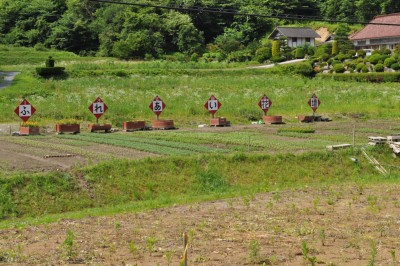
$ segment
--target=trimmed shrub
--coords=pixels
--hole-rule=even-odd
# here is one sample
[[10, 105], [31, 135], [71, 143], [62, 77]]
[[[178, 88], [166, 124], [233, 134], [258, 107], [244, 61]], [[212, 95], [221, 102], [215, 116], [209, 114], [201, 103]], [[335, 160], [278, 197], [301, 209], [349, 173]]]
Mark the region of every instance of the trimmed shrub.
[[364, 73], [368, 73], [369, 71], [368, 67], [367, 66], [363, 66], [365, 67], [362, 67], [361, 71]]
[[345, 68], [343, 64], [335, 64], [334, 67], [333, 66], [335, 72], [338, 73], [343, 73], [345, 72]]
[[393, 64], [397, 62], [397, 60], [391, 57], [390, 58], [386, 58], [384, 61], [384, 65], [387, 67], [389, 67]]
[[386, 48], [382, 51], [382, 54], [389, 55], [391, 55], [392, 51], [390, 49]]
[[359, 73], [365, 65], [364, 63], [359, 63], [356, 65], [356, 69]]
[[272, 57], [274, 57], [279, 56], [280, 50], [280, 42], [278, 40], [274, 40], [273, 42], [272, 40]]
[[373, 82], [377, 83], [386, 82], [400, 82], [400, 72], [394, 72], [390, 73], [386, 72], [380, 73], [372, 72], [370, 73], [363, 73], [341, 74], [318, 74], [318, 78], [323, 78], [332, 79], [336, 81], [342, 81], [369, 82]]
[[331, 58], [327, 60], [327, 62], [330, 66], [334, 60], [335, 59]]
[[349, 50], [347, 53], [348, 56], [353, 57], [356, 55], [356, 51], [354, 50]]
[[303, 48], [301, 47], [297, 47], [295, 51], [295, 58], [297, 59], [301, 59], [305, 57], [305, 53]]
[[396, 63], [393, 64], [389, 67], [392, 68], [394, 70], [399, 70], [400, 68], [400, 64]]
[[333, 41], [332, 46], [332, 55], [337, 55], [339, 52], [339, 48], [338, 43], [335, 39], [335, 41]]
[[358, 58], [359, 57], [363, 57], [361, 58], [365, 57], [366, 53], [363, 49], [361, 49], [357, 51]]
[[384, 72], [384, 65], [380, 64], [377, 64], [375, 67], [375, 71], [378, 72]]
[[336, 57], [335, 55], [335, 59], [340, 61], [343, 62], [344, 60], [349, 58], [350, 57], [346, 54], [339, 53]]
[[277, 62], [281, 62], [285, 61], [285, 57], [283, 57], [278, 55], [276, 56], [272, 56], [270, 60], [275, 63]]
[[381, 55], [379, 53], [375, 53], [375, 54], [370, 55], [372, 56], [367, 57], [368, 62], [373, 63], [371, 64], [375, 64], [379, 63], [380, 60], [382, 60]]
[[36, 68], [36, 73], [41, 76], [45, 77], [56, 76], [63, 75], [64, 73], [65, 68], [63, 67], [40, 67]]
[[330, 58], [329, 54], [325, 53], [321, 54], [320, 58], [324, 61], [326, 61]]
[[349, 67], [347, 70], [349, 73], [354, 73], [354, 68]]

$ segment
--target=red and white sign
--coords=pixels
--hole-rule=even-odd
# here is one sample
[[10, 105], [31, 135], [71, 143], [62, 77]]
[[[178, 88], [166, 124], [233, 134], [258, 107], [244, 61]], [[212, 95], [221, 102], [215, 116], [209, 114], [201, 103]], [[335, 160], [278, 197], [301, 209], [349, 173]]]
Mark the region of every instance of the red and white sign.
[[166, 106], [165, 104], [159, 96], [156, 96], [150, 104], [149, 107], [157, 116], [159, 116], [165, 108]]
[[36, 109], [30, 104], [28, 100], [24, 99], [20, 104], [14, 111], [24, 122], [28, 121], [31, 116], [35, 113]]
[[108, 107], [99, 96], [89, 107], [89, 109], [94, 115], [97, 119], [99, 118], [107, 111]]
[[204, 105], [204, 106], [211, 114], [215, 114], [218, 111], [222, 104], [221, 104], [216, 97], [212, 95], [209, 99]]
[[315, 112], [320, 105], [320, 101], [316, 95], [314, 93], [310, 99], [309, 99], [308, 103], [312, 110]]
[[269, 109], [272, 105], [272, 102], [265, 94], [261, 99], [258, 104], [260, 108], [265, 112], [263, 113], [267, 113]]

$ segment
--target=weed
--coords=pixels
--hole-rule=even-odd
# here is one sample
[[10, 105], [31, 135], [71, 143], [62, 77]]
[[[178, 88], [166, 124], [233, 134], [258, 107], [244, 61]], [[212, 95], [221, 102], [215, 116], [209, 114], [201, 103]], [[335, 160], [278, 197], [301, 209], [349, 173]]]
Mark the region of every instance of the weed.
[[152, 237], [148, 237], [147, 239], [146, 237], [146, 247], [150, 254], [151, 255], [155, 250], [155, 245], [157, 241], [157, 239]]
[[321, 198], [317, 197], [313, 199], [313, 207], [315, 212], [317, 213], [318, 211], [318, 207], [320, 200], [320, 199]]
[[380, 211], [381, 209], [381, 208], [378, 204], [378, 198], [377, 196], [369, 195], [367, 198], [367, 202], [368, 204], [367, 209], [372, 212], [375, 213]]
[[172, 251], [166, 251], [164, 255], [167, 261], [167, 265], [169, 266], [171, 264], [173, 255], [174, 255], [176, 251], [174, 250]]
[[392, 261], [392, 266], [396, 266], [397, 264], [396, 252], [395, 250], [391, 250], [390, 252]]
[[138, 248], [134, 240], [132, 240], [129, 244], [129, 249], [130, 253], [134, 256], [136, 256], [138, 251]]
[[62, 247], [64, 251], [64, 256], [69, 260], [73, 259], [76, 255], [75, 251], [74, 250], [74, 241], [75, 237], [73, 231], [69, 230], [67, 230], [66, 237], [63, 243], [62, 242]]
[[321, 229], [319, 235], [321, 241], [321, 245], [324, 246], [325, 244], [326, 236], [325, 229]]
[[303, 240], [301, 244], [301, 249], [304, 261], [307, 261], [308, 259], [309, 251], [310, 251], [306, 241]]
[[251, 261], [255, 261], [259, 258], [260, 246], [259, 242], [256, 240], [252, 240], [249, 244], [248, 249], [249, 247], [249, 257]]
[[370, 266], [374, 266], [376, 265], [376, 261], [377, 249], [376, 242], [373, 240], [371, 240], [370, 243], [370, 249], [371, 247], [370, 254], [370, 258], [367, 265]]

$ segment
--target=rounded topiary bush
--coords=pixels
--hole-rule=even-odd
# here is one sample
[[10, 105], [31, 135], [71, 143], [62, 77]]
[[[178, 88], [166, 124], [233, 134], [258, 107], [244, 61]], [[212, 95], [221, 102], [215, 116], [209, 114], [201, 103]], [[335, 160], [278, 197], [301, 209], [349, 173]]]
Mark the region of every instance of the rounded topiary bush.
[[384, 72], [384, 65], [382, 64], [377, 64], [375, 67], [375, 71], [378, 72]]
[[295, 51], [295, 58], [297, 59], [301, 59], [305, 57], [305, 52], [303, 48], [301, 47], [297, 47]]
[[390, 68], [392, 68], [394, 70], [399, 70], [400, 68], [400, 64], [399, 63], [395, 63], [391, 65]]
[[324, 53], [322, 54], [321, 54], [320, 58], [324, 61], [325, 61], [329, 60], [330, 56], [328, 55], [330, 54]]
[[387, 67], [389, 67], [393, 64], [397, 62], [397, 60], [391, 57], [390, 58], [386, 58], [384, 61], [384, 65]]
[[343, 73], [345, 72], [345, 68], [343, 64], [335, 64], [334, 67], [333, 66], [335, 72], [338, 73]]
[[381, 56], [382, 55], [375, 53], [377, 54], [372, 54], [372, 55], [368, 57], [368, 61], [373, 64], [378, 64], [381, 59], [382, 61]]
[[365, 65], [364, 63], [358, 63], [356, 67], [356, 69], [359, 73]]
[[364, 65], [361, 70], [362, 73], [368, 73], [369, 71], [368, 67]]
[[365, 57], [366, 53], [363, 49], [357, 51], [357, 56], [360, 57]]

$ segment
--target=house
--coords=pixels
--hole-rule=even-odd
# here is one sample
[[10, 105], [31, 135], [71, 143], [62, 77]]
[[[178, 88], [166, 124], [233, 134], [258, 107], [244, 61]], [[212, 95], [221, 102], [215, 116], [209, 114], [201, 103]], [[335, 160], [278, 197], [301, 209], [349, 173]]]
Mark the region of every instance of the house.
[[320, 34], [319, 36], [313, 29], [306, 27], [276, 27], [273, 32], [272, 32], [268, 38], [274, 40], [278, 40], [282, 38], [280, 37], [285, 37], [287, 40], [287, 45], [292, 48], [303, 46], [307, 43], [312, 46], [315, 46], [315, 38], [320, 38]]
[[349, 36], [350, 41], [352, 42], [356, 50], [363, 49], [386, 49], [384, 48], [393, 49], [395, 45], [400, 43], [400, 13], [395, 13], [393, 14], [383, 15], [374, 17], [370, 23], [395, 24], [397, 26], [367, 24], [364, 28], [357, 32]]

